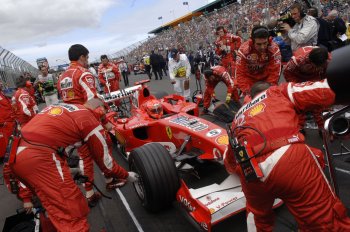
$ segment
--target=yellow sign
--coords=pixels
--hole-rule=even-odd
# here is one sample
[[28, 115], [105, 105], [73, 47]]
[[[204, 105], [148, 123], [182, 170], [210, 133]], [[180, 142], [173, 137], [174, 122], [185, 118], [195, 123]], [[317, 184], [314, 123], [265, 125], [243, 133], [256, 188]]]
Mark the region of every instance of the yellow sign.
[[48, 113], [49, 114], [53, 116], [57, 116], [62, 114], [63, 112], [62, 108], [58, 107], [54, 107], [50, 109]]
[[249, 113], [249, 116], [252, 117], [253, 117], [259, 114], [264, 111], [265, 105], [264, 103], [261, 103], [253, 107], [252, 108]]
[[215, 213], [215, 209], [211, 208], [209, 210], [211, 214]]
[[219, 136], [216, 140], [216, 143], [220, 145], [227, 145], [229, 144], [228, 137], [227, 135], [221, 135], [223, 136]]
[[166, 128], [166, 132], [168, 136], [169, 139], [172, 139], [172, 131], [170, 127], [168, 125]]

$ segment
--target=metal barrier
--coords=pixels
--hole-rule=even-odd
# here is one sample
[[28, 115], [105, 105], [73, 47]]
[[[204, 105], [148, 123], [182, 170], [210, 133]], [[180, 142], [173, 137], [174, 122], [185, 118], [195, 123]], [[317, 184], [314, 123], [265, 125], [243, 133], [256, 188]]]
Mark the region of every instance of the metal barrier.
[[7, 87], [14, 88], [15, 86], [15, 79], [20, 75], [26, 73], [30, 73], [32, 77], [33, 76], [37, 76], [39, 74], [39, 70], [30, 64], [19, 57], [18, 57], [11, 52], [1, 47], [0, 48], [0, 77], [1, 81], [3, 81]]

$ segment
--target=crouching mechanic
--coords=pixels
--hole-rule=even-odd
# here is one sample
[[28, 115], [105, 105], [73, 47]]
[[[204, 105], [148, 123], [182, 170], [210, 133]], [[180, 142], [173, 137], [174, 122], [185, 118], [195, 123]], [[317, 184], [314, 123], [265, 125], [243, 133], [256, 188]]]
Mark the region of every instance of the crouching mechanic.
[[335, 94], [329, 86], [327, 79], [319, 82], [307, 82], [299, 84], [293, 83], [286, 83], [280, 86], [271, 86], [265, 82], [258, 82], [252, 86], [252, 100], [241, 108], [236, 115], [232, 125], [232, 129], [241, 145], [251, 148], [254, 157], [249, 160], [257, 162], [256, 171], [261, 171], [263, 175], [258, 178], [253, 178], [248, 182], [244, 173], [240, 167], [242, 163], [238, 164], [239, 156], [235, 159], [233, 152], [226, 155], [224, 160], [226, 168], [230, 173], [237, 172], [240, 177], [243, 191], [246, 199], [248, 231], [273, 231], [274, 219], [272, 206], [276, 198], [282, 199], [298, 223], [300, 231], [350, 231], [350, 220], [346, 215], [347, 210], [332, 190], [316, 158], [320, 151], [305, 144], [304, 136], [299, 132], [298, 124], [299, 120], [296, 111], [301, 110], [313, 109], [319, 107], [327, 107], [334, 103]]
[[67, 155], [71, 150], [83, 144], [87, 144], [92, 157], [102, 171], [106, 178], [113, 178], [126, 179], [134, 182], [137, 178], [135, 173], [129, 173], [117, 164], [109, 152], [105, 137], [105, 130], [100, 123], [94, 111], [102, 102], [97, 99], [93, 99], [83, 105], [75, 104], [66, 104], [64, 103], [50, 106], [46, 108], [30, 121], [26, 126], [22, 128], [22, 136], [17, 151], [15, 163], [10, 163], [12, 170], [19, 179], [34, 191], [41, 201], [44, 207], [47, 211], [50, 219], [58, 231], [89, 231], [89, 226], [87, 221], [87, 217], [89, 210], [85, 198], [73, 180], [68, 166], [66, 161]]
[[[331, 55], [326, 48], [317, 47], [309, 46], [305, 46], [307, 47], [302, 47], [296, 50], [293, 56], [286, 66], [283, 73], [286, 81], [289, 82], [295, 82], [297, 83], [309, 81], [319, 81], [326, 78], [326, 73], [327, 67], [331, 59]], [[323, 128], [324, 121], [322, 117], [322, 112], [323, 108], [318, 110], [313, 110], [312, 114], [318, 126], [321, 135], [321, 128]], [[306, 117], [305, 118], [305, 112], [300, 114], [300, 125], [302, 130], [305, 123]]]
[[233, 100], [238, 103], [239, 103], [239, 97], [237, 92], [234, 88], [234, 83], [233, 79], [229, 74], [225, 68], [226, 67], [220, 66], [214, 66], [207, 70], [204, 71], [205, 83], [206, 88], [204, 94], [203, 113], [207, 113], [210, 105], [211, 99], [214, 95], [215, 93], [215, 89], [216, 85], [220, 82], [223, 82], [226, 86], [227, 88], [226, 103], [228, 103], [232, 100]]

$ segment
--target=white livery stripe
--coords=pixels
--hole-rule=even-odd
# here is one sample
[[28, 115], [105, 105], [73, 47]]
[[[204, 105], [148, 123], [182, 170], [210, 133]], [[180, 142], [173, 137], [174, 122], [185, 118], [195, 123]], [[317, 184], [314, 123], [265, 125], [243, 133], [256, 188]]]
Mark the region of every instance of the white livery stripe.
[[330, 88], [328, 84], [327, 80], [323, 80], [325, 81], [320, 81], [312, 83], [311, 85], [301, 86], [296, 86], [292, 85], [292, 82], [288, 84], [288, 88], [287, 89], [288, 95], [292, 103], [295, 104], [295, 101], [293, 95], [295, 93], [306, 91], [308, 91], [316, 89], [328, 89]]
[[105, 166], [110, 170], [112, 170], [113, 165], [113, 161], [109, 153], [108, 146], [104, 137], [101, 133], [100, 130], [104, 130], [104, 128], [100, 125], [99, 125], [88, 134], [84, 140], [86, 142], [91, 136], [96, 135], [100, 142], [103, 147], [103, 161]]
[[254, 218], [254, 214], [252, 212], [248, 212], [250, 213], [247, 216], [247, 228], [248, 232], [257, 232], [257, 230]]
[[259, 167], [260, 167], [264, 175], [264, 177], [260, 178], [260, 181], [264, 182], [266, 180], [276, 164], [277, 164], [279, 160], [285, 153], [290, 146], [290, 144], [288, 144], [276, 150], [264, 161], [260, 163], [259, 162]]
[[22, 99], [21, 100], [22, 96], [27, 96], [27, 94], [21, 94], [18, 99], [19, 99], [20, 104], [21, 103], [23, 110], [23, 111], [26, 115], [31, 116], [31, 113], [24, 101]]
[[81, 76], [79, 80], [79, 83], [83, 88], [86, 92], [87, 94], [87, 101], [94, 98], [94, 96], [95, 96], [91, 90], [87, 85], [82, 79], [83, 77], [87, 75], [91, 75], [91, 73], [89, 72], [84, 72]]
[[62, 181], [64, 181], [64, 178], [62, 169], [60, 161], [56, 159], [56, 157], [55, 153], [52, 153], [52, 157], [54, 162], [55, 162], [56, 166], [57, 169], [59, 174], [60, 174]]

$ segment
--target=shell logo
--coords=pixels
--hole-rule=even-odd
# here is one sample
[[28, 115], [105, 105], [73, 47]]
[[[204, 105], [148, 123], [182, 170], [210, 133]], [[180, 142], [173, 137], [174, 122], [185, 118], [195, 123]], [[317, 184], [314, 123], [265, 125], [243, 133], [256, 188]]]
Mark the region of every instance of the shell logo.
[[216, 143], [220, 145], [227, 145], [229, 144], [228, 137], [227, 135], [221, 135], [223, 136], [219, 136], [216, 140]]
[[215, 209], [211, 208], [209, 209], [210, 213], [211, 214], [215, 213]]
[[49, 115], [56, 116], [61, 115], [63, 112], [62, 108], [56, 107], [54, 107], [50, 109], [48, 113]]
[[253, 107], [252, 108], [249, 113], [249, 116], [252, 117], [253, 117], [259, 114], [264, 111], [265, 105], [264, 103], [259, 103], [259, 104]]
[[74, 90], [70, 89], [72, 90], [68, 90], [67, 95], [67, 96], [69, 99], [74, 98]]

